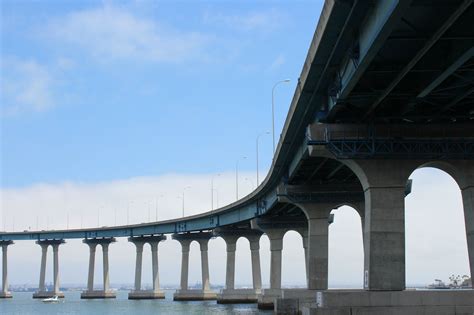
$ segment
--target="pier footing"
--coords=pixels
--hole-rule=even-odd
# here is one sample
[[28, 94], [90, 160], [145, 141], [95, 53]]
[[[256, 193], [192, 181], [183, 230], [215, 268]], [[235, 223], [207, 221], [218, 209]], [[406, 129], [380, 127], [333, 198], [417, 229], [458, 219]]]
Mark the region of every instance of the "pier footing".
[[116, 293], [112, 291], [95, 290], [93, 291], [83, 291], [81, 294], [81, 299], [101, 299], [116, 298]]
[[217, 296], [217, 304], [228, 304], [251, 303], [255, 303], [258, 301], [258, 297], [260, 293], [260, 290], [250, 289], [223, 289]]
[[216, 292], [211, 291], [197, 290], [178, 290], [174, 293], [173, 297], [173, 301], [191, 301], [210, 300], [216, 300], [217, 296]]
[[11, 292], [0, 292], [0, 299], [7, 298], [12, 298], [12, 296]]
[[145, 290], [142, 290], [138, 291], [131, 291], [128, 295], [128, 299], [132, 300], [149, 299], [165, 299], [165, 293], [162, 291]]
[[258, 309], [267, 310], [273, 310], [274, 308], [274, 304], [276, 299], [281, 297], [282, 291], [281, 289], [263, 289], [261, 294], [258, 297]]

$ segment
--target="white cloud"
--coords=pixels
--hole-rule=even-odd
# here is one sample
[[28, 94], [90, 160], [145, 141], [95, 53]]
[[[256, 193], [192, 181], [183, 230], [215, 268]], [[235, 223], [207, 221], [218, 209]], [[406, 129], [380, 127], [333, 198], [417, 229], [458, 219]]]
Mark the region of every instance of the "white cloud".
[[286, 61], [286, 59], [283, 54], [279, 54], [273, 61], [269, 67], [268, 70], [271, 71], [276, 70], [282, 66]]
[[121, 8], [108, 5], [100, 8], [74, 12], [52, 22], [47, 29], [47, 36], [51, 36], [55, 40], [77, 47], [101, 61], [108, 61], [112, 59], [132, 59], [138, 61], [142, 60], [156, 62], [180, 62], [204, 57], [204, 50], [212, 38], [197, 32], [183, 32], [160, 24], [156, 21], [138, 16]]
[[211, 24], [219, 24], [231, 28], [244, 31], [252, 31], [269, 32], [274, 30], [281, 26], [285, 19], [285, 15], [275, 9], [271, 9], [264, 11], [257, 11], [239, 15], [232, 15], [209, 11], [204, 14], [204, 22]]
[[15, 114], [25, 112], [40, 112], [48, 110], [55, 106], [56, 102], [53, 91], [53, 87], [55, 83], [52, 72], [49, 68], [33, 60], [22, 60], [15, 58], [3, 58], [1, 66], [2, 77], [1, 106], [2, 114]]

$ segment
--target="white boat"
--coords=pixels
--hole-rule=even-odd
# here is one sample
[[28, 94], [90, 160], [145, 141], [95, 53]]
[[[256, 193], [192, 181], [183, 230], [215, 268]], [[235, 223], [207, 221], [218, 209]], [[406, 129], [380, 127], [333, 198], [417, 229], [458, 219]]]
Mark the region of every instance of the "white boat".
[[52, 303], [60, 301], [59, 300], [58, 296], [54, 296], [50, 298], [43, 299], [42, 302], [48, 303]]

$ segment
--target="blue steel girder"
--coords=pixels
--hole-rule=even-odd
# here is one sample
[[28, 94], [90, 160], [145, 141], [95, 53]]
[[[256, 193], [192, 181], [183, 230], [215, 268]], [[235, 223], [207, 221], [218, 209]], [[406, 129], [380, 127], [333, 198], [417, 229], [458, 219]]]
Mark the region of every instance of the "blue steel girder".
[[308, 140], [307, 145], [325, 146], [337, 159], [356, 159], [379, 158], [402, 159], [474, 159], [474, 139], [463, 139], [455, 138], [453, 139], [427, 140], [428, 139], [349, 139], [320, 141], [316, 140]]

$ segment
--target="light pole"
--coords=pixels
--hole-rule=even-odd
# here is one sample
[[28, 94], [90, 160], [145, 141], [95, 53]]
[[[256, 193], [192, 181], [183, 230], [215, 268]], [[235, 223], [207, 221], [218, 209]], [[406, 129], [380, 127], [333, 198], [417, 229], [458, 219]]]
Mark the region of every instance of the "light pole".
[[129, 225], [129, 220], [130, 204], [132, 204], [133, 206], [133, 201], [129, 201], [127, 205], [127, 225]]
[[257, 187], [259, 184], [259, 139], [262, 135], [271, 133], [267, 131], [262, 133], [261, 133], [257, 136], [256, 141], [256, 160], [257, 178]]
[[216, 189], [214, 189], [212, 190], [216, 192], [216, 203], [218, 209], [219, 207], [219, 191]]
[[151, 222], [151, 207], [150, 209], [151, 205], [151, 201], [147, 201], [148, 207], [148, 222]]
[[220, 176], [221, 174], [220, 173], [212, 175], [211, 182], [211, 210], [214, 210], [213, 199], [214, 201], [214, 194], [213, 196], [214, 190], [214, 177], [216, 176]]
[[160, 194], [162, 195], [160, 195], [156, 198], [156, 202], [155, 215], [155, 221], [158, 221], [158, 199], [163, 197], [165, 195]]
[[247, 158], [248, 157], [244, 156], [242, 157], [236, 161], [236, 200], [238, 200], [238, 171], [239, 161]]
[[185, 201], [184, 203], [185, 198], [184, 200], [185, 194], [185, 190], [191, 188], [191, 186], [186, 186], [184, 189], [183, 187], [182, 196], [178, 196], [178, 198], [182, 199], [182, 217], [184, 217]]
[[282, 83], [286, 83], [290, 82], [290, 79], [284, 79], [286, 80], [282, 80], [275, 83], [272, 89], [272, 126], [273, 144], [273, 152], [275, 155], [275, 125], [274, 108], [274, 93], [275, 89], [278, 85]]

